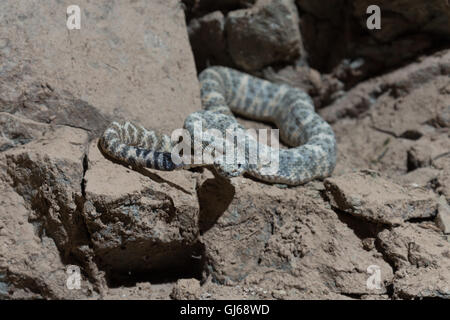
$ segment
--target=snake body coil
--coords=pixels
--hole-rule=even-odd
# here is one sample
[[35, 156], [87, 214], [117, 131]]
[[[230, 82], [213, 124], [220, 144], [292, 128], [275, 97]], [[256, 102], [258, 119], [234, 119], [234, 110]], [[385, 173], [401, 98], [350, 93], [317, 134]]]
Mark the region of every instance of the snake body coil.
[[[199, 139], [204, 149], [207, 145], [224, 143], [219, 139], [203, 133], [211, 128], [224, 134], [227, 130], [243, 137], [239, 142], [245, 146], [244, 161], [224, 161], [224, 157], [215, 159], [213, 165], [219, 174], [226, 177], [232, 177], [246, 173], [265, 182], [298, 185], [316, 178], [323, 178], [331, 174], [336, 164], [336, 141], [332, 128], [315, 112], [312, 100], [304, 91], [284, 85], [279, 85], [224, 67], [209, 67], [199, 75], [203, 110], [191, 114], [186, 118], [184, 127], [194, 139]], [[128, 122], [121, 123], [113, 122], [105, 131], [100, 140], [100, 147], [111, 157], [136, 166], [143, 166], [160, 170], [172, 170], [192, 167], [187, 163], [175, 163], [172, 159], [172, 152], [175, 145], [169, 137]], [[279, 128], [281, 140], [292, 148], [286, 149], [275, 149], [263, 143], [259, 143], [255, 137], [245, 133], [244, 129], [233, 116], [232, 112], [251, 119], [273, 123]], [[277, 155], [275, 168], [272, 162], [263, 161], [258, 157], [252, 159], [251, 154], [260, 154]], [[201, 123], [202, 132], [196, 132], [196, 126]]]

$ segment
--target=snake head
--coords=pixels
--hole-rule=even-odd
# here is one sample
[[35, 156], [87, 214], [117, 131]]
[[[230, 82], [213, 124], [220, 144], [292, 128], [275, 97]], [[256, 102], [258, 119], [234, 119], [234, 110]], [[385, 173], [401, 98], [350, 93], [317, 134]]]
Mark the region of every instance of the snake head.
[[228, 163], [222, 159], [218, 158], [214, 160], [214, 167], [218, 174], [225, 178], [229, 179], [235, 177], [242, 175], [246, 171], [247, 167], [245, 164], [239, 163], [234, 162]]

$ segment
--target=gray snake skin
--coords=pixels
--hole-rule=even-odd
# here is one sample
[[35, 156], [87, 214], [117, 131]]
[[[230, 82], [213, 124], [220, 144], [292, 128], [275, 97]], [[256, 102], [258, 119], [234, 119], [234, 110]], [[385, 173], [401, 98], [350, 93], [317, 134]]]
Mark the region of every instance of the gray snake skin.
[[[99, 142], [100, 147], [106, 154], [115, 159], [131, 165], [169, 171], [179, 169], [185, 169], [197, 166], [212, 165], [220, 175], [228, 178], [246, 174], [265, 182], [292, 185], [300, 185], [313, 179], [328, 177], [335, 167], [337, 148], [333, 129], [314, 110], [313, 102], [307, 94], [299, 89], [272, 83], [229, 68], [215, 66], [205, 69], [199, 76], [203, 110], [191, 114], [186, 118], [184, 126], [193, 140], [199, 142], [204, 152], [209, 146], [223, 147], [220, 154], [212, 152], [212, 162], [193, 165], [184, 158], [177, 162], [172, 156], [176, 143], [172, 142], [170, 137], [128, 122], [114, 122], [106, 129]], [[252, 135], [246, 133], [244, 128], [238, 123], [232, 112], [250, 119], [274, 123], [279, 129], [281, 140], [292, 148], [279, 149], [260, 142]], [[228, 157], [226, 146], [231, 141], [206, 133], [211, 128], [224, 135], [227, 130], [238, 137], [232, 145], [245, 147], [243, 156], [237, 161], [237, 152]], [[260, 155], [268, 155], [269, 160]], [[201, 130], [197, 129], [201, 122]], [[215, 157], [222, 153], [223, 157]]]

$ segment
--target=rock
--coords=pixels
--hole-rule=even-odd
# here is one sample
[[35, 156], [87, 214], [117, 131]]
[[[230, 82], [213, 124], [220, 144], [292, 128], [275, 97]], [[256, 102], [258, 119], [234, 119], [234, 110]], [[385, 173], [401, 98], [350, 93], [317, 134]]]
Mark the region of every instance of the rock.
[[419, 168], [412, 171], [400, 177], [400, 182], [403, 184], [407, 184], [411, 186], [426, 187], [431, 187], [433, 183], [437, 178], [439, 174], [439, 170], [429, 167], [425, 167], [423, 168]]
[[194, 19], [208, 14], [214, 11], [223, 11], [227, 12], [231, 10], [241, 9], [251, 7], [257, 0], [223, 0], [219, 1], [213, 0], [183, 0], [183, 2], [186, 6], [187, 20], [191, 22]]
[[[0, 250], [0, 270], [7, 270], [5, 278], [9, 298], [40, 298], [55, 299], [97, 297], [93, 284], [85, 276], [93, 276], [89, 265], [82, 260], [88, 258], [89, 252], [83, 249], [89, 244], [86, 234], [86, 230], [80, 216], [80, 209], [82, 196], [83, 160], [88, 139], [88, 135], [85, 131], [64, 126], [49, 126], [15, 116], [2, 114], [1, 119], [9, 118], [8, 133], [16, 132], [30, 140], [25, 144], [14, 144], [0, 155], [0, 177], [2, 187], [0, 235], [3, 244]], [[84, 265], [87, 274], [80, 274], [81, 290], [71, 290], [65, 285], [69, 275], [65, 270], [69, 264]]]
[[[392, 271], [390, 267], [375, 250], [364, 249], [360, 240], [355, 234], [323, 201], [318, 191], [305, 187], [283, 189], [258, 183], [251, 180], [240, 178], [233, 179], [232, 184], [228, 185], [205, 173], [199, 182], [200, 220], [202, 238], [206, 251], [206, 268], [211, 277], [211, 281], [232, 286], [245, 284], [246, 287], [260, 287], [269, 295], [275, 290], [285, 290], [285, 299], [316, 297], [342, 298], [346, 295], [370, 293], [366, 286], [367, 267], [372, 264], [379, 265], [383, 269], [385, 284], [389, 283], [389, 275]], [[386, 293], [385, 285], [376, 294]]]
[[154, 170], [144, 170], [140, 173], [129, 169], [122, 165], [116, 164], [105, 158], [94, 141], [90, 144], [85, 181], [85, 199], [83, 215], [96, 257], [101, 260], [100, 265], [106, 268], [107, 276], [115, 281], [128, 281], [148, 272], [177, 272], [188, 275], [197, 274], [202, 261], [203, 247], [197, 242], [199, 209], [196, 199], [195, 184], [187, 171], [162, 173]]
[[138, 282], [133, 286], [111, 287], [107, 288], [102, 296], [103, 300], [131, 300], [129, 299], [138, 300], [157, 300], [168, 299], [168, 298], [173, 286], [172, 284], [152, 284], [148, 282]]
[[174, 286], [170, 296], [174, 299], [184, 300], [189, 299], [206, 300], [248, 300], [263, 297], [269, 298], [267, 297], [268, 292], [262, 288], [257, 288], [260, 290], [250, 290], [246, 285], [226, 286], [213, 282], [209, 277], [201, 286], [198, 280], [194, 279], [180, 279]]
[[447, 133], [443, 132], [443, 133], [436, 132], [438, 133], [429, 134], [426, 136], [415, 142], [413, 146], [408, 150], [407, 157], [407, 163], [409, 171], [424, 167], [430, 166], [433, 162], [434, 159], [438, 159], [447, 153], [446, 150], [450, 150], [450, 141]]
[[179, 279], [173, 289], [172, 294], [171, 292], [171, 297], [176, 300], [197, 300], [200, 298], [201, 290], [199, 281], [196, 279]]
[[229, 52], [235, 64], [247, 71], [256, 70], [272, 64], [291, 61], [299, 57], [302, 51], [302, 42], [298, 24], [298, 14], [293, 0], [258, 0], [252, 8], [233, 11], [228, 14], [226, 28]]
[[339, 80], [335, 77], [331, 75], [322, 75], [322, 85], [319, 91], [319, 97], [315, 98], [315, 104], [316, 110], [324, 107], [325, 106], [329, 105], [340, 98], [345, 95], [344, 88], [344, 84]]
[[[439, 126], [449, 128], [450, 126], [450, 105], [446, 105], [448, 106], [443, 107], [441, 111], [437, 114], [436, 119], [436, 121]], [[450, 88], [449, 91], [446, 93], [450, 94]]]
[[190, 42], [194, 53], [197, 69], [199, 72], [204, 69], [209, 65], [219, 65], [232, 66], [232, 62], [227, 50], [227, 44], [225, 34], [225, 16], [219, 11], [215, 11], [200, 18], [191, 20], [188, 29]]
[[450, 156], [448, 155], [433, 160], [433, 166], [438, 169], [440, 170], [437, 180], [436, 185], [436, 192], [445, 196], [448, 202], [450, 201]]
[[[364, 79], [376, 73], [376, 68], [387, 69], [394, 66], [400, 65], [403, 61], [411, 59], [420, 55], [426, 50], [433, 48], [433, 42], [431, 36], [424, 34], [413, 34], [411, 35], [406, 35], [394, 41], [383, 44], [378, 43], [372, 39], [368, 38], [356, 44], [353, 54], [354, 58], [363, 58], [365, 62], [365, 68], [361, 69], [362, 75], [361, 73], [357, 79], [349, 79], [352, 83], [358, 79]], [[392, 55], [391, 52], [396, 52], [396, 55]]]
[[13, 188], [6, 184], [10, 180], [1, 173], [0, 178], [1, 182], [0, 221], [0, 299], [74, 299], [99, 298], [98, 294], [94, 289], [92, 284], [82, 272], [80, 276], [80, 289], [71, 290], [66, 286], [69, 275], [66, 271], [67, 265], [61, 261], [61, 257], [54, 241], [47, 235], [39, 231], [39, 221], [28, 222], [30, 218], [34, 214], [27, 201], [17, 194]]
[[426, 218], [435, 217], [437, 206], [435, 195], [431, 191], [427, 191], [422, 189], [399, 185], [382, 177], [377, 173], [373, 171], [361, 171], [356, 173], [343, 175], [337, 177], [327, 178], [324, 182], [327, 194], [333, 207], [361, 218], [375, 222], [390, 225], [397, 225], [409, 220], [416, 218]]
[[447, 202], [444, 196], [440, 196], [438, 203], [438, 213], [436, 217], [436, 223], [442, 231], [446, 234], [450, 234], [450, 207]]
[[439, 40], [447, 40], [450, 35], [450, 29], [449, 22], [450, 10], [445, 1], [435, 0], [423, 4], [421, 0], [417, 0], [407, 4], [399, 0], [395, 1], [384, 0], [376, 4], [381, 8], [381, 16], [382, 26], [380, 30], [367, 30], [367, 8], [374, 3], [367, 0], [357, 0], [349, 2], [338, 0], [323, 2], [311, 0], [297, 0], [301, 18], [301, 28], [305, 46], [310, 58], [311, 66], [323, 72], [329, 72], [340, 64], [342, 60], [349, 58], [353, 60], [361, 58], [365, 61], [364, 67], [360, 69], [360, 73], [348, 79], [339, 79], [351, 85], [357, 81], [378, 74], [381, 70], [400, 64], [405, 60], [421, 54], [423, 50], [438, 46]]
[[1, 129], [0, 146], [0, 152], [2, 152], [20, 145], [24, 145], [30, 142], [35, 139], [41, 138], [47, 130], [48, 126], [47, 125], [24, 118], [10, 114], [11, 113], [0, 112], [0, 125]]
[[402, 176], [408, 172], [407, 167], [407, 151], [414, 145], [414, 141], [405, 139], [398, 139], [387, 133], [372, 128], [370, 118], [367, 117], [362, 119], [345, 119], [334, 125], [333, 128], [337, 137], [338, 147], [338, 157], [334, 175], [340, 175], [353, 172], [356, 170], [367, 169], [378, 171], [395, 178]]
[[[422, 29], [427, 32], [450, 37], [450, 8], [445, 1], [433, 0], [425, 2], [420, 0], [416, 0], [406, 3], [400, 0], [381, 0], [376, 3], [381, 8], [382, 14], [382, 27], [380, 32], [374, 32], [373, 36], [382, 41], [390, 41], [402, 34]], [[366, 27], [366, 22], [367, 16], [366, 11], [368, 6], [374, 4], [369, 0], [358, 0], [353, 2], [353, 15], [359, 19], [362, 27]]]
[[[299, 55], [301, 47], [301, 40], [298, 28], [298, 18], [295, 6], [291, 0], [260, 0], [256, 5], [250, 8], [232, 11], [225, 17], [221, 11], [214, 11], [197, 18], [190, 20], [188, 31], [191, 44], [194, 54], [198, 72], [210, 65], [220, 65], [243, 68], [247, 70], [255, 70], [266, 65], [283, 61], [290, 61]], [[204, 0], [196, 5], [197, 11], [201, 8], [217, 8], [230, 7], [231, 4], [213, 2], [214, 6], [210, 6]], [[275, 30], [273, 34], [267, 32], [267, 27]], [[243, 6], [239, 1], [235, 1], [237, 6]], [[254, 49], [249, 45], [249, 41], [254, 44]], [[289, 53], [284, 57], [287, 48]], [[285, 15], [289, 17], [287, 21]]]
[[[103, 0], [94, 2], [78, 1], [82, 13], [81, 30], [69, 30], [65, 27], [67, 4], [59, 1], [40, 3], [34, 2], [24, 6], [13, 0], [3, 1], [0, 16], [1, 39], [5, 43], [0, 49], [3, 63], [0, 69], [0, 111], [6, 111], [17, 106], [21, 108], [20, 101], [26, 100], [32, 103], [33, 108], [46, 107], [45, 97], [38, 99], [37, 106], [33, 104], [32, 95], [47, 95], [53, 89], [57, 92], [68, 91], [75, 101], [83, 101], [78, 104], [80, 114], [86, 110], [85, 103], [94, 106], [107, 116], [135, 120], [145, 126], [169, 132], [182, 126], [186, 116], [200, 107], [199, 89], [192, 52], [189, 45], [183, 10], [177, 0], [150, 2], [143, 0], [134, 1], [130, 4]], [[95, 122], [96, 118], [89, 120]]]
[[396, 270], [393, 283], [394, 296], [401, 299], [430, 298], [450, 298], [450, 274], [448, 271], [450, 267], [450, 243], [445, 240], [441, 234], [422, 225], [410, 224], [395, 228], [391, 230], [387, 229], [380, 233], [378, 236], [379, 245], [384, 254], [392, 263]]
[[3, 168], [10, 177], [15, 191], [36, 211], [36, 215], [33, 219], [38, 232], [43, 232], [47, 235], [51, 236], [64, 256], [74, 250], [72, 240], [77, 237], [79, 244], [86, 240], [84, 233], [85, 229], [79, 215], [79, 208], [82, 195], [82, 184], [84, 171], [83, 164], [88, 138], [87, 133], [83, 130], [64, 127], [47, 127], [43, 133], [44, 137], [35, 140], [24, 146], [18, 146], [3, 153], [4, 163]]
[[432, 147], [430, 145], [426, 144], [417, 144], [408, 150], [407, 157], [407, 161], [408, 171], [412, 171], [418, 168], [421, 168], [430, 166], [432, 158], [431, 157], [431, 151]]
[[[343, 30], [342, 25], [343, 18], [340, 12], [346, 9], [338, 9], [330, 20], [323, 20], [310, 13], [305, 13], [299, 5], [300, 23], [300, 28], [304, 47], [307, 54], [307, 58], [309, 65], [323, 73], [330, 73], [333, 69], [345, 56], [346, 50], [345, 45], [348, 41], [345, 38], [348, 33]], [[332, 2], [321, 2], [313, 1], [321, 6], [323, 12], [327, 11], [322, 7], [326, 7]], [[333, 20], [340, 20], [341, 22], [334, 23]]]
[[344, 9], [344, 0], [331, 0], [326, 3], [312, 0], [296, 0], [297, 5], [301, 10], [312, 14], [316, 17], [323, 20], [331, 20], [335, 24], [340, 24], [339, 18], [342, 14]]
[[374, 128], [378, 129], [404, 139], [417, 140], [427, 133], [431, 130], [429, 123], [433, 121], [434, 115], [446, 106], [450, 101], [450, 95], [446, 95], [436, 94], [436, 86], [439, 87], [448, 82], [448, 76], [437, 76], [433, 81], [423, 84], [422, 87], [412, 91], [404, 97], [392, 99], [379, 99], [385, 103], [377, 103], [376, 107], [372, 106], [370, 113]]
[[[438, 96], [434, 93], [436, 87], [442, 88], [446, 83], [445, 70], [450, 69], [450, 50], [445, 50], [394, 71], [359, 84], [353, 88], [343, 97], [319, 112], [329, 122], [333, 123], [338, 119], [344, 117], [358, 117], [370, 109], [377, 109], [380, 104], [384, 107], [379, 110], [378, 116], [380, 123], [376, 119], [375, 124], [388, 131], [393, 129], [391, 124], [381, 123], [381, 121], [394, 121], [403, 124], [393, 131], [396, 135], [400, 136], [411, 127], [410, 120], [416, 127], [418, 122], [423, 123], [431, 120], [430, 115], [440, 114], [439, 109], [447, 107], [445, 92]], [[419, 113], [423, 117], [419, 119], [404, 119], [400, 117], [393, 119], [397, 111], [401, 111], [404, 108], [403, 115], [408, 108], [411, 114]], [[402, 98], [417, 90], [417, 92], [405, 103]], [[387, 114], [393, 116], [384, 118], [382, 117]], [[436, 105], [437, 109], [432, 109], [431, 105]], [[416, 103], [414, 99], [420, 99]], [[428, 88], [424, 89], [425, 84]]]
[[[434, 165], [436, 157], [440, 157], [450, 148], [448, 144], [449, 140], [445, 130], [437, 124], [437, 115], [441, 114], [444, 110], [450, 95], [444, 90], [448, 84], [447, 78], [442, 72], [450, 67], [450, 53], [447, 49], [385, 75], [361, 83], [331, 105], [317, 111], [328, 121], [334, 123], [333, 128], [337, 138], [339, 149], [338, 162], [334, 173], [339, 175], [360, 169], [369, 169], [379, 171], [398, 179], [418, 166], [411, 163], [411, 152], [415, 147], [423, 156], [424, 165]], [[426, 149], [431, 149], [428, 155]], [[410, 161], [408, 168], [408, 153]], [[438, 185], [439, 190], [444, 189]]]
[[[74, 97], [70, 92], [64, 90], [62, 91], [52, 87], [47, 83], [32, 83], [21, 95], [13, 99], [0, 104], [0, 109], [8, 113], [31, 119], [39, 122], [48, 123], [59, 125], [64, 125], [82, 129], [88, 132], [91, 137], [99, 136], [110, 122], [110, 118], [85, 101]], [[0, 87], [3, 82], [0, 76]], [[21, 128], [21, 132], [26, 132]]]

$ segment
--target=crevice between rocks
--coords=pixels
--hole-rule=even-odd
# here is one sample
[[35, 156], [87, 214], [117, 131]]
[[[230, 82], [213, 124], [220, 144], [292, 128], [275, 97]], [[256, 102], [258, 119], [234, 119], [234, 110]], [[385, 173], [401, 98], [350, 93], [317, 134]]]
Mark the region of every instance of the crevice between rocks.
[[[367, 236], [375, 239], [373, 247], [381, 256], [384, 261], [392, 268], [393, 274], [397, 273], [397, 268], [393, 260], [386, 252], [381, 245], [378, 236], [379, 233], [387, 229], [391, 229], [389, 226], [381, 224], [374, 224], [368, 221], [364, 221], [355, 217], [344, 211], [342, 211], [334, 207], [333, 210], [338, 216], [339, 220], [348, 226], [355, 234], [359, 238], [363, 241]], [[393, 299], [394, 295], [393, 282], [390, 282], [385, 284], [386, 291], [387, 296], [388, 294], [389, 299]], [[361, 294], [359, 298], [361, 298]]]
[[[174, 255], [169, 258], [165, 259], [164, 264], [159, 267], [147, 270], [134, 268], [134, 269], [111, 268], [106, 264], [102, 263], [101, 258], [98, 259], [99, 268], [105, 272], [105, 279], [109, 288], [126, 287], [132, 287], [141, 282], [149, 282], [153, 284], [173, 283], [180, 279], [189, 278], [193, 278], [202, 281], [205, 268], [205, 248], [202, 243], [197, 242], [192, 245], [187, 247], [179, 243], [180, 247], [185, 247], [182, 251], [178, 249], [178, 254]], [[171, 251], [168, 247], [164, 252]], [[160, 244], [154, 244], [157, 246], [164, 247]]]

